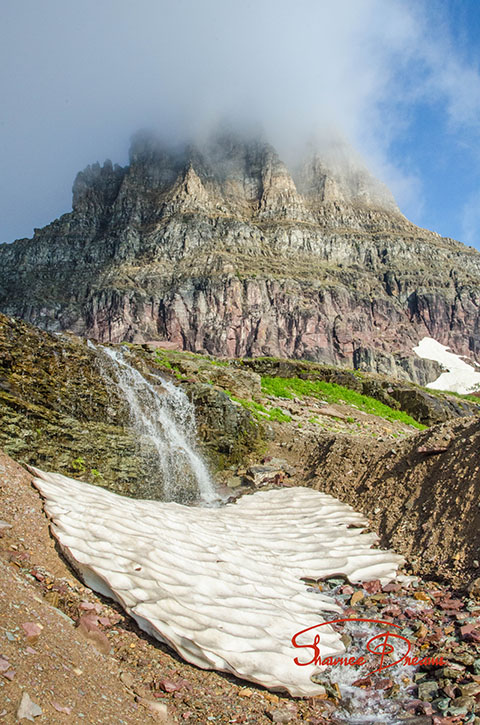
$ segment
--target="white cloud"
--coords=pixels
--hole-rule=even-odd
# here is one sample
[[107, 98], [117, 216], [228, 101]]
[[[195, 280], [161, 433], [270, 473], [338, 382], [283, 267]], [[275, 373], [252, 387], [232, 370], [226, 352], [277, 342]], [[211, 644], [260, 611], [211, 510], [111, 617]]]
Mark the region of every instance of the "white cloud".
[[5, 209], [0, 218], [7, 219], [13, 206], [25, 223], [39, 226], [67, 207], [72, 176], [87, 163], [109, 156], [123, 162], [129, 136], [139, 127], [155, 125], [170, 137], [201, 131], [225, 114], [245, 123], [259, 119], [271, 139], [286, 154], [327, 126], [338, 128], [367, 159], [374, 169], [391, 187], [407, 211], [421, 205], [421, 179], [413, 163], [392, 158], [391, 143], [409, 131], [412, 104], [438, 102], [449, 121], [450, 133], [476, 134], [480, 108], [480, 75], [450, 40], [446, 24], [435, 5], [404, 0], [274, 0], [177, 0], [140, 0], [134, 5], [128, 0], [88, 0], [76, 5], [57, 0], [24, 0], [2, 9], [3, 40], [0, 44], [0, 91], [3, 102], [0, 124], [4, 186], [0, 196]]

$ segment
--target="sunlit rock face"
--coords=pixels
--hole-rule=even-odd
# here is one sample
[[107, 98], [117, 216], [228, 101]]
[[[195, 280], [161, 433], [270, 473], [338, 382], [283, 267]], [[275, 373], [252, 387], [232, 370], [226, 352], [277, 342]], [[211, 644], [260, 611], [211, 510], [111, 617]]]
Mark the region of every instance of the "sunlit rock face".
[[128, 167], [93, 164], [78, 175], [73, 187], [73, 211], [35, 232], [33, 239], [0, 246], [0, 311], [25, 319], [51, 331], [67, 329], [105, 342], [163, 340], [178, 348], [231, 356], [273, 356], [303, 358], [381, 372], [426, 384], [437, 377], [411, 350], [421, 338], [429, 335], [457, 353], [480, 359], [480, 253], [461, 244], [414, 226], [401, 215], [389, 191], [341, 143], [315, 151], [287, 167], [270, 144], [221, 131], [201, 144], [171, 148], [146, 132], [133, 138]]
[[[220, 508], [191, 508], [173, 503], [129, 499], [95, 486], [61, 476], [30, 469], [37, 475], [33, 482], [45, 499], [45, 510], [52, 522], [52, 531], [65, 555], [79, 572], [87, 586], [118, 601], [146, 632], [171, 645], [183, 658], [199, 667], [224, 671], [274, 690], [285, 690], [295, 696], [315, 696], [324, 690], [309, 678], [321, 669], [313, 664], [301, 667], [293, 660], [308, 661], [304, 656], [312, 651], [295, 649], [290, 639], [297, 633], [338, 617], [342, 609], [331, 597], [308, 589], [300, 577], [323, 577], [333, 574], [344, 574], [353, 582], [380, 579], [384, 584], [394, 579], [402, 558], [392, 552], [371, 547], [377, 535], [362, 532], [368, 522], [351, 508], [328, 495], [303, 488], [262, 491]], [[341, 655], [346, 650], [339, 633], [328, 625], [322, 627], [322, 657]], [[299, 644], [308, 644], [313, 638], [311, 631], [298, 639]]]

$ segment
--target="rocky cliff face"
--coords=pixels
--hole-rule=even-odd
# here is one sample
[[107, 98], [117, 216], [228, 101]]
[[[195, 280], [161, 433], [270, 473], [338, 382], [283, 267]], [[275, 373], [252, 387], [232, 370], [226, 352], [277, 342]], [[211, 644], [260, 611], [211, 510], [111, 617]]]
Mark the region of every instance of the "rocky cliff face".
[[[158, 462], [158, 450], [133, 424], [128, 402], [113, 376], [105, 376], [105, 356], [73, 335], [51, 335], [21, 321], [9, 319], [0, 313], [0, 448], [25, 463], [58, 471], [134, 497], [157, 498], [162, 497], [161, 472]], [[221, 388], [222, 382], [235, 392], [260, 388], [260, 376], [249, 369], [229, 372], [227, 368], [201, 359], [193, 367], [181, 359], [181, 368], [188, 376], [174, 370], [165, 353], [157, 358], [153, 348], [146, 350], [139, 346], [128, 346], [122, 349], [130, 362], [162, 394], [157, 375], [179, 382], [194, 403], [201, 446], [213, 472], [251, 459], [265, 444], [264, 426], [245, 408], [235, 403]], [[180, 356], [190, 357], [188, 353], [170, 353]]]
[[412, 348], [425, 334], [449, 345], [456, 352], [480, 361], [480, 253], [461, 244], [416, 227], [401, 215], [387, 189], [337, 149], [328, 160], [314, 156], [290, 172], [271, 147], [258, 141], [246, 142], [226, 133], [200, 147], [166, 148], [148, 133], [134, 137], [128, 167], [95, 164], [78, 175], [73, 188], [73, 210], [28, 238], [0, 247], [0, 309], [51, 331], [68, 330], [106, 342], [164, 340], [177, 348], [229, 356], [277, 356], [303, 358], [375, 371], [426, 383], [439, 372], [413, 356]]

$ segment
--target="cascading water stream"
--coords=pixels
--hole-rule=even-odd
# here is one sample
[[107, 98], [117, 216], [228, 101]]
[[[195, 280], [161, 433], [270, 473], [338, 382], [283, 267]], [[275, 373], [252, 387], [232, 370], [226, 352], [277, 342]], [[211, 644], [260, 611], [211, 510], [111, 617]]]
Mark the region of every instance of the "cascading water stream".
[[97, 352], [101, 371], [106, 380], [119, 388], [129, 408], [131, 425], [145, 458], [150, 458], [149, 471], [152, 478], [152, 488], [162, 488], [162, 500], [183, 503], [196, 501], [208, 505], [220, 501], [207, 468], [195, 446], [196, 432], [194, 408], [182, 389], [158, 375], [151, 375], [161, 388], [160, 392], [136, 369], [127, 362], [121, 349], [98, 347]]

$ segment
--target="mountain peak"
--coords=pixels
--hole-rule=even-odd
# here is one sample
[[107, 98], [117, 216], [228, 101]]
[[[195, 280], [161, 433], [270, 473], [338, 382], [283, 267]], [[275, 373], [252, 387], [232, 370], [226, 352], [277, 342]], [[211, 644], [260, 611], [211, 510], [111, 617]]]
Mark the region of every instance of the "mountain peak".
[[284, 218], [314, 221], [322, 205], [332, 203], [396, 214], [400, 213], [392, 195], [386, 186], [370, 174], [367, 168], [348, 145], [337, 140], [323, 146], [322, 150], [313, 149], [303, 162], [290, 164], [289, 169], [275, 149], [260, 136], [250, 136], [223, 127], [202, 141], [175, 146], [162, 141], [154, 132], [141, 131], [133, 137], [130, 152], [130, 167], [146, 169], [150, 185], [164, 187], [175, 183], [190, 164], [205, 186], [215, 187], [215, 194], [226, 203], [240, 210], [254, 206], [260, 215], [278, 214]]
[[426, 336], [450, 346], [455, 353], [480, 358], [479, 317], [480, 253], [415, 226], [402, 216], [388, 191], [342, 143], [312, 148], [303, 163], [286, 162], [262, 137], [239, 135], [225, 129], [199, 142], [173, 146], [144, 131], [133, 138], [128, 167], [94, 164], [76, 176], [73, 211], [35, 233], [35, 238], [0, 247], [0, 310], [54, 331], [66, 329], [108, 342], [163, 340], [183, 349], [220, 355], [292, 357], [367, 369], [429, 383], [432, 367], [414, 355], [413, 348]]

